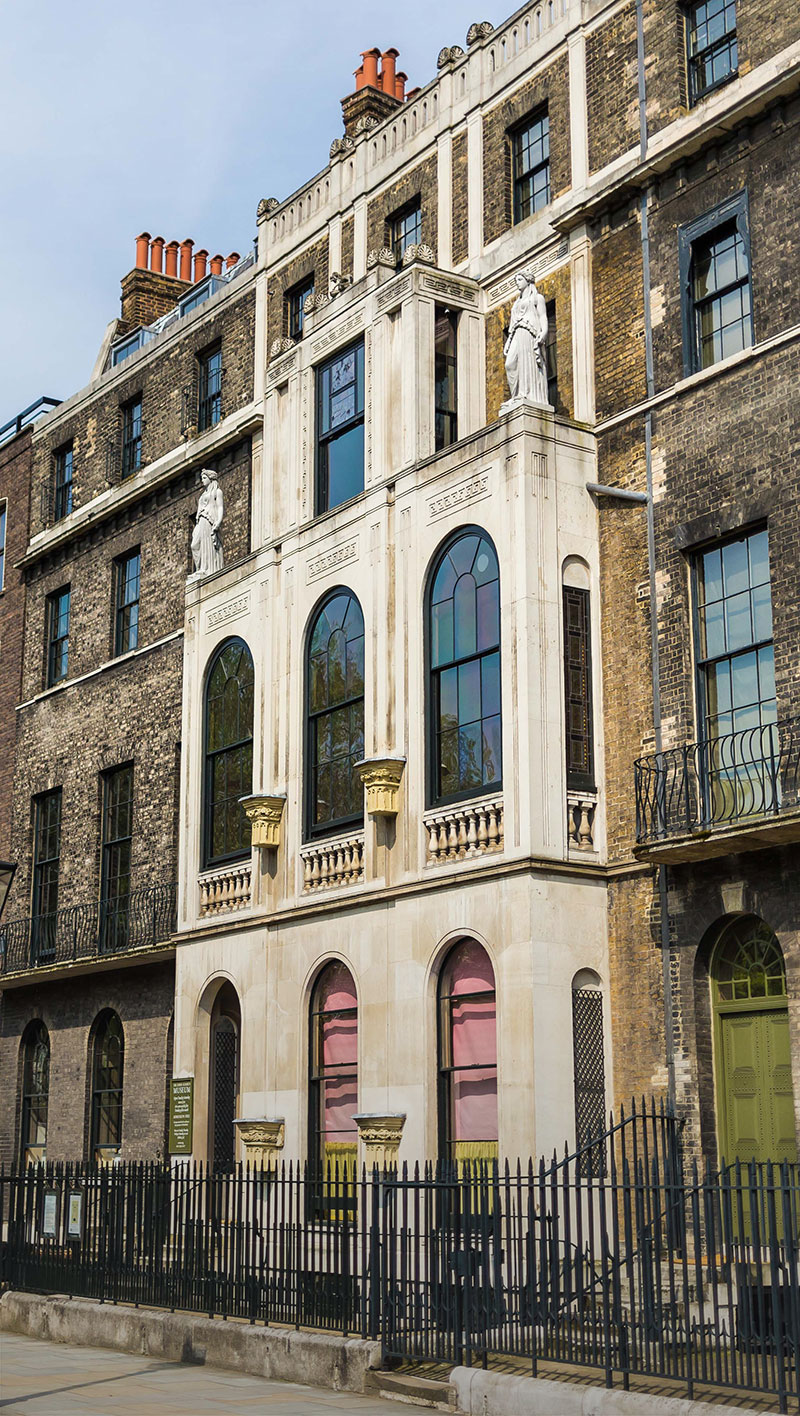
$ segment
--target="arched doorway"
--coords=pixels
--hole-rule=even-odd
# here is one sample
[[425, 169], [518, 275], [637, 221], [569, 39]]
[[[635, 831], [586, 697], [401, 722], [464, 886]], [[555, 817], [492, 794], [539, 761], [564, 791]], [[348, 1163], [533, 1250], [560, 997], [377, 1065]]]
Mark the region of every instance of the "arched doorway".
[[797, 1160], [785, 965], [778, 940], [766, 923], [756, 917], [743, 915], [724, 927], [711, 958], [711, 984], [715, 1039], [717, 1115], [720, 1156], [727, 1161]]
[[226, 981], [220, 988], [215, 998], [211, 1014], [209, 1066], [209, 1154], [215, 1169], [231, 1169], [235, 1160], [235, 1121], [239, 1086], [239, 1043], [241, 1028], [241, 1016], [239, 1000], [233, 985]]

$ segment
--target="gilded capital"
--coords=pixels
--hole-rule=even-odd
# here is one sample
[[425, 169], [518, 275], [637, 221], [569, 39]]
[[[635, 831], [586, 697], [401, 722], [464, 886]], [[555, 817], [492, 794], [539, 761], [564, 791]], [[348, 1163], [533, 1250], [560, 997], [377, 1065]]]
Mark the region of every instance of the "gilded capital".
[[234, 1122], [244, 1148], [246, 1162], [257, 1169], [276, 1165], [285, 1140], [285, 1123], [283, 1118], [262, 1118], [236, 1118]]
[[365, 759], [356, 764], [366, 794], [366, 812], [372, 816], [396, 816], [398, 809], [399, 788], [405, 764], [405, 757], [386, 757]]
[[353, 1116], [358, 1126], [362, 1152], [362, 1161], [369, 1171], [376, 1165], [380, 1170], [396, 1166], [401, 1138], [406, 1117], [404, 1113], [364, 1113]]

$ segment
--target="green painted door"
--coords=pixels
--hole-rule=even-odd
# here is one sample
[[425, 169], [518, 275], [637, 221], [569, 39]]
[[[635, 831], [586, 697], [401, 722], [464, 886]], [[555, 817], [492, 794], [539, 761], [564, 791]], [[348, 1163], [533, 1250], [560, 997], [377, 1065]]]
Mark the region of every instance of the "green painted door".
[[787, 1008], [735, 1012], [719, 1016], [720, 1038], [721, 1150], [727, 1161], [797, 1160]]

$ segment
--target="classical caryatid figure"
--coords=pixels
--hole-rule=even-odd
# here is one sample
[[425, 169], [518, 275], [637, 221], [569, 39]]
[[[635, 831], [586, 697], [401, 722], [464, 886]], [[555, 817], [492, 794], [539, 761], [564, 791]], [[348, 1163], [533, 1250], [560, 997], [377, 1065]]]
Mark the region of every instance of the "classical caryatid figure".
[[545, 348], [548, 326], [545, 298], [537, 289], [532, 271], [522, 271], [514, 278], [520, 293], [512, 307], [508, 335], [504, 348], [504, 355], [511, 400], [527, 399], [537, 403], [549, 405]]
[[223, 494], [218, 484], [216, 472], [210, 469], [202, 469], [200, 474], [204, 489], [199, 498], [195, 526], [192, 537], [191, 548], [196, 573], [207, 574], [223, 568], [223, 552], [219, 531], [224, 515]]

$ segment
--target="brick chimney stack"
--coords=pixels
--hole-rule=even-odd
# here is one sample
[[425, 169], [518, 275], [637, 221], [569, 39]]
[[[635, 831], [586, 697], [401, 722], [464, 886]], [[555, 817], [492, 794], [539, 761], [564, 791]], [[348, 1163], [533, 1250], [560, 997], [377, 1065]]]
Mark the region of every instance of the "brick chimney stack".
[[143, 232], [136, 239], [136, 255], [134, 268], [122, 279], [121, 320], [131, 328], [150, 324], [173, 307], [192, 283], [190, 270], [188, 280], [184, 275], [183, 262], [181, 270], [182, 280], [177, 277], [178, 242], [173, 241], [166, 244], [162, 236], [152, 238], [148, 232]]
[[406, 75], [397, 71], [398, 50], [393, 48], [382, 52], [374, 47], [362, 53], [362, 63], [355, 72], [355, 90], [341, 101], [346, 135], [353, 135], [363, 118], [368, 117], [381, 121], [397, 110], [404, 100]]

